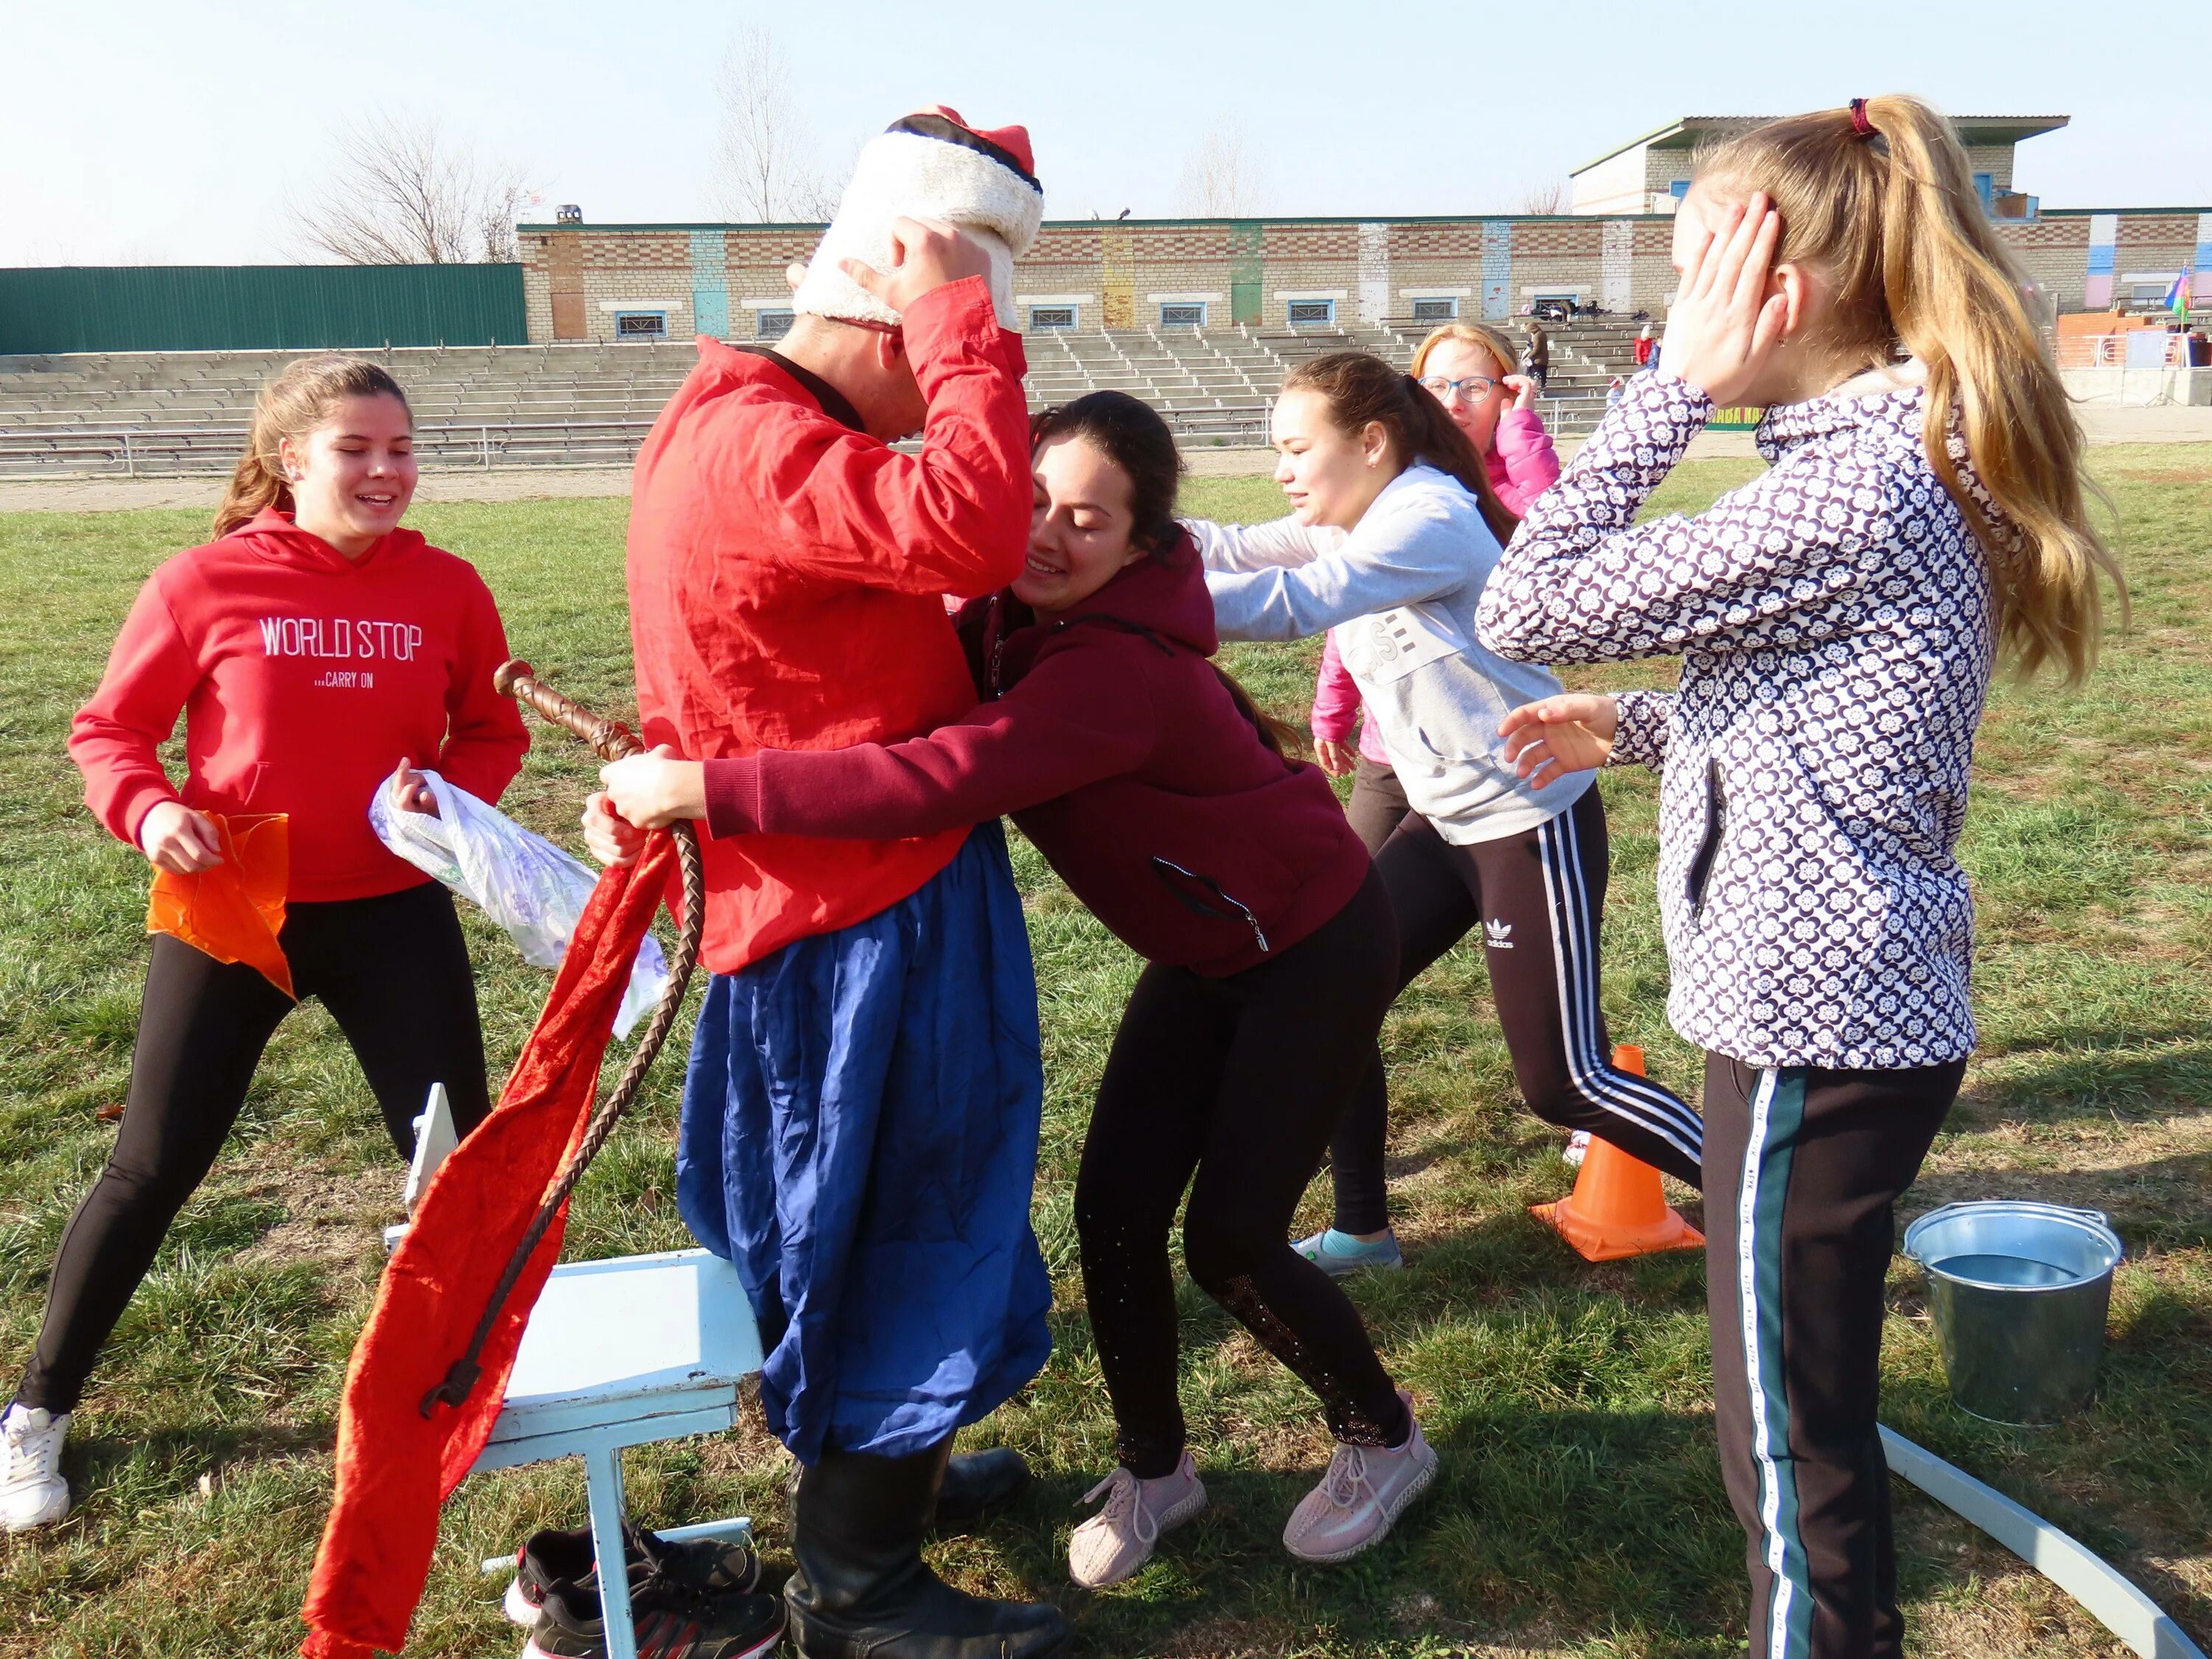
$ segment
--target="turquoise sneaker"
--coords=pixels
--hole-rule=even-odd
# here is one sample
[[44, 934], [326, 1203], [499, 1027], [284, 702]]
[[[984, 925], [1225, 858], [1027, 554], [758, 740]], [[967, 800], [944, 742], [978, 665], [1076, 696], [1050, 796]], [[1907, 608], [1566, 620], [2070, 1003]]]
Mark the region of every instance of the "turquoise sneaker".
[[1376, 1242], [1367, 1243], [1332, 1228], [1297, 1242], [1293, 1248], [1333, 1278], [1343, 1278], [1364, 1269], [1394, 1271], [1403, 1267], [1403, 1256], [1394, 1233]]

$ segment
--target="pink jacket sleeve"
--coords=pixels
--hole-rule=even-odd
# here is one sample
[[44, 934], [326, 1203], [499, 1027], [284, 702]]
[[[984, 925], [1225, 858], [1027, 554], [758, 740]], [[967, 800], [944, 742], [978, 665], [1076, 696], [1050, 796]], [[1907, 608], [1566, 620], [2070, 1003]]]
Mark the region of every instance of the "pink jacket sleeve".
[[1493, 455], [1498, 464], [1491, 468], [1491, 481], [1503, 503], [1517, 516], [1525, 516], [1533, 502], [1558, 480], [1562, 468], [1551, 437], [1535, 410], [1509, 409], [1501, 415], [1493, 439]]
[[1362, 700], [1356, 684], [1342, 661], [1332, 633], [1328, 637], [1318, 671], [1310, 715], [1310, 728], [1316, 739], [1340, 742], [1350, 741], [1358, 721]]

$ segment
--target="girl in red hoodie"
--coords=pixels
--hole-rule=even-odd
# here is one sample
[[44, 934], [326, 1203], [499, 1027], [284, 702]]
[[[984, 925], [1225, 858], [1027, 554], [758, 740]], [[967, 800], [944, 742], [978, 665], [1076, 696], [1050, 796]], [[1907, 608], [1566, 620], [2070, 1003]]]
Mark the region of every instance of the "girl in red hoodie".
[[[217, 815], [286, 815], [289, 857], [280, 946], [297, 997], [319, 996], [347, 1036], [403, 1157], [431, 1085], [442, 1082], [464, 1133], [489, 1110], [483, 1051], [469, 959], [449, 894], [381, 846], [367, 819], [372, 793], [391, 777], [400, 805], [435, 811], [412, 764], [419, 760], [483, 799], [495, 799], [517, 771], [528, 742], [515, 707], [491, 685], [507, 645], [492, 596], [472, 567], [399, 526], [416, 483], [410, 410], [400, 387], [385, 370], [362, 360], [329, 357], [296, 362], [262, 391], [247, 446], [215, 520], [216, 540], [168, 559], [145, 582], [69, 742], [94, 815], [161, 870], [188, 877], [223, 862]], [[69, 1504], [58, 1460], [63, 1433], [95, 1357], [148, 1268], [173, 1218], [210, 1168], [238, 1114], [264, 1045], [295, 1001], [254, 966], [220, 960], [164, 932], [154, 937], [125, 1114], [112, 1155], [65, 1231], [36, 1348], [4, 1421], [4, 1521], [9, 1531], [58, 1521]], [[186, 778], [173, 785], [158, 754], [184, 714]]]
[[689, 763], [664, 750], [610, 767], [585, 816], [588, 839], [609, 861], [633, 856], [642, 829], [702, 817], [716, 836], [753, 833], [872, 838], [927, 835], [1009, 813], [1076, 894], [1146, 962], [1107, 1062], [1084, 1153], [1075, 1204], [1089, 1313], [1117, 1421], [1121, 1466], [1091, 1494], [1107, 1502], [1070, 1541], [1076, 1582], [1097, 1588], [1133, 1575], [1163, 1532], [1204, 1507], [1176, 1396], [1177, 1322], [1168, 1239], [1186, 1187], [1185, 1260], [1194, 1278], [1320, 1395], [1339, 1446], [1327, 1476], [1290, 1517], [1284, 1541], [1302, 1559], [1338, 1561], [1371, 1545], [1433, 1478], [1436, 1460], [1342, 1291], [1285, 1241], [1285, 1229], [1353, 1093], [1396, 984], [1397, 933], [1387, 898], [1321, 773], [1284, 755], [1282, 734], [1214, 665], [1214, 616], [1195, 550], [1173, 517], [1180, 462], [1165, 422], [1126, 393], [1097, 392], [1040, 418], [1035, 434], [1036, 496], [1027, 566], [1011, 589], [969, 605], [957, 622], [983, 702], [960, 720], [908, 742]]

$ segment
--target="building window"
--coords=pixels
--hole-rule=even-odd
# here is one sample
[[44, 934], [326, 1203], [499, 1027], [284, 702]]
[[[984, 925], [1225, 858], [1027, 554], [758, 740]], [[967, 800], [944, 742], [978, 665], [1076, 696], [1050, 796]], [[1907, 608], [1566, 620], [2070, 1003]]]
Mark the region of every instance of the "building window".
[[649, 341], [666, 339], [668, 336], [667, 313], [660, 310], [647, 311], [618, 311], [614, 313], [615, 336], [617, 341]]
[[1202, 301], [1164, 302], [1159, 306], [1159, 326], [1165, 328], [1203, 328], [1206, 317], [1206, 304]]
[[1335, 304], [1334, 300], [1297, 300], [1287, 302], [1287, 323], [1293, 327], [1310, 325], [1327, 326], [1334, 325]]
[[1455, 297], [1414, 298], [1412, 307], [1412, 319], [1417, 324], [1440, 324], [1454, 320], [1458, 317], [1458, 300]]
[[777, 338], [789, 331], [795, 323], [795, 312], [789, 308], [762, 308], [757, 313], [757, 338]]
[[1675, 201], [1680, 202], [1686, 198], [1691, 181], [1686, 179], [1673, 180], [1668, 186], [1668, 193]]
[[1078, 307], [1072, 305], [1050, 305], [1047, 306], [1030, 306], [1029, 312], [1029, 325], [1031, 331], [1073, 330], [1078, 324]]

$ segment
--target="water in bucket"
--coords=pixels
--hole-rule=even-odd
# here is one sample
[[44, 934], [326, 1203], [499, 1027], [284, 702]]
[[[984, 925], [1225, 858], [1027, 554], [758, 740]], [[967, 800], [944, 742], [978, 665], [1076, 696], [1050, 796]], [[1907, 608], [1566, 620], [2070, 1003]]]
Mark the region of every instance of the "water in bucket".
[[2010, 1255], [1980, 1254], [1959, 1255], [1930, 1261], [1925, 1265], [1952, 1278], [1973, 1284], [2012, 1288], [2039, 1288], [2074, 1283], [2076, 1276], [2069, 1270], [2031, 1259]]

